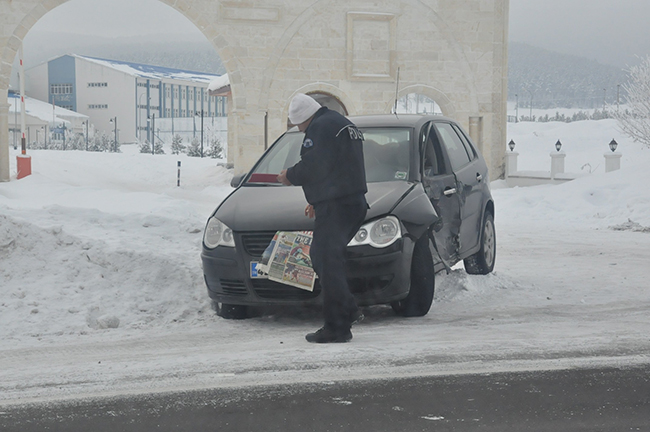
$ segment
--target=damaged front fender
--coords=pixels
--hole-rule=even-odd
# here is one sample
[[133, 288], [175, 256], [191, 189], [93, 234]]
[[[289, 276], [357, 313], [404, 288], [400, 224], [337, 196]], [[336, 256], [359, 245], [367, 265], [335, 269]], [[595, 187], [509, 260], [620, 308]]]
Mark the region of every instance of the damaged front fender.
[[425, 235], [429, 227], [433, 225], [434, 227], [442, 221], [434, 208], [421, 183], [416, 183], [410, 191], [394, 208], [391, 213], [395, 215], [401, 220], [412, 239], [416, 240]]

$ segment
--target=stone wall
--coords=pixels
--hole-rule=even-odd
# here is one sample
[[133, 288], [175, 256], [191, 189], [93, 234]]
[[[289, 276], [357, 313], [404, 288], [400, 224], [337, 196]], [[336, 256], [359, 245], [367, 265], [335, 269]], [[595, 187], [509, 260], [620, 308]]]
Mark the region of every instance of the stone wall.
[[[289, 99], [297, 92], [317, 91], [334, 95], [344, 104], [350, 115], [388, 113], [394, 103], [398, 70], [400, 79], [399, 94], [422, 93], [437, 101], [445, 114], [459, 121], [481, 148], [494, 178], [503, 176], [506, 126], [507, 32], [508, 0], [237, 0], [227, 1], [205, 0], [161, 0], [183, 14], [199, 28], [219, 53], [230, 77], [232, 100], [229, 106], [229, 156], [238, 172], [248, 169], [264, 150], [264, 120], [267, 113], [270, 142], [285, 130]], [[0, 180], [8, 180], [8, 143], [6, 95], [13, 61], [20, 43], [31, 27], [46, 13], [67, 0], [3, 0], [0, 6]]]

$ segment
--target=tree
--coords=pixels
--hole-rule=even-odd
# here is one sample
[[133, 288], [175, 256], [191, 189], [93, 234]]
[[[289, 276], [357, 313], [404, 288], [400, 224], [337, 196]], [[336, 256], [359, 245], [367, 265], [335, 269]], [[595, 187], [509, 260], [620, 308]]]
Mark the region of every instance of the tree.
[[628, 108], [624, 111], [614, 110], [614, 117], [618, 120], [621, 130], [636, 141], [650, 147], [650, 56], [647, 56], [639, 65], [631, 67], [629, 73], [629, 81], [622, 85], [624, 91], [627, 92], [627, 102]]
[[207, 156], [211, 158], [221, 158], [223, 154], [223, 147], [221, 143], [220, 139], [215, 137], [210, 140], [210, 144], [207, 152]]
[[191, 142], [187, 149], [187, 155], [191, 157], [201, 157], [201, 145], [199, 139], [195, 137]]
[[173, 137], [171, 147], [172, 154], [177, 155], [185, 152], [186, 146], [182, 144], [183, 140], [181, 136], [177, 134]]
[[151, 153], [151, 146], [148, 140], [146, 140], [139, 143], [139, 149], [140, 153]]
[[[144, 140], [146, 141], [140, 143], [140, 153], [147, 153], [151, 154], [152, 152], [152, 147], [148, 140]], [[153, 153], [156, 154], [165, 154], [163, 147], [163, 145], [160, 141], [156, 143], [155, 142]]]
[[95, 133], [94, 137], [89, 143], [88, 151], [103, 152], [108, 151], [111, 145], [113, 144], [111, 139], [104, 133], [98, 134], [100, 133]]

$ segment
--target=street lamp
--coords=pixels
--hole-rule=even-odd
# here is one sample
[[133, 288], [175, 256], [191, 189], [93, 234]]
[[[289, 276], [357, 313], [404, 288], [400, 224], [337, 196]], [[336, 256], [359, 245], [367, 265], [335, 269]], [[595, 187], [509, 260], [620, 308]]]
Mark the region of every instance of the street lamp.
[[86, 124], [85, 125], [86, 130], [85, 139], [85, 148], [87, 152], [88, 150], [88, 129], [89, 125], [88, 124], [89, 120], [88, 119], [82, 123]]
[[[201, 158], [205, 157], [204, 156], [204, 149], [203, 140], [204, 134], [203, 136], [204, 130], [204, 111], [202, 110], [200, 110], [201, 122]], [[195, 115], [198, 116], [200, 112], [196, 112]]]
[[555, 145], [556, 150], [559, 152], [561, 150], [562, 144], [560, 141], [561, 140], [558, 140]]
[[60, 126], [61, 132], [62, 130], [63, 144], [62, 148], [65, 152], [66, 148], [66, 141], [65, 132], [67, 128], [65, 122], [62, 122]]
[[515, 105], [516, 114], [515, 123], [519, 122], [518, 121], [518, 107], [519, 109], [518, 102], [518, 94], [515, 94], [516, 100], [516, 107]]
[[116, 117], [110, 119], [110, 123], [113, 123], [114, 125], [114, 152], [117, 152], [117, 116], [114, 116]]
[[609, 147], [612, 152], [615, 152], [617, 148], [618, 145], [614, 138], [613, 138], [609, 144]]
[[515, 144], [514, 140], [511, 139], [508, 145], [512, 153], [513, 150], [514, 152]]

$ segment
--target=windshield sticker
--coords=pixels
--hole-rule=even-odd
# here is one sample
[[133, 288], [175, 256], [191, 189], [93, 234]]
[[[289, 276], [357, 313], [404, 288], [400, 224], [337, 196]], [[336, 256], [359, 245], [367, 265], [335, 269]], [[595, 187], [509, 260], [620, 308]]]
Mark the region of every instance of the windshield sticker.
[[398, 171], [395, 174], [395, 179], [401, 180], [405, 180], [407, 178], [407, 174], [406, 172]]
[[303, 143], [303, 147], [308, 148], [312, 147], [314, 144], [312, 140], [308, 138]]

